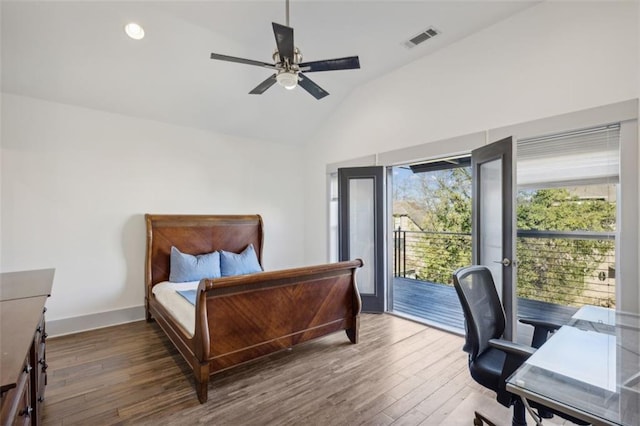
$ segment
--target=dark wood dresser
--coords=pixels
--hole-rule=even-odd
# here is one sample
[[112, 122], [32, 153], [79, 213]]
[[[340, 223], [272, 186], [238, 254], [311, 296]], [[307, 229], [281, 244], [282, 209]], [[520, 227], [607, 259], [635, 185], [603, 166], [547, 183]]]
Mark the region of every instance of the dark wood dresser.
[[44, 316], [46, 299], [50, 296], [55, 269], [0, 273], [0, 425], [40, 425], [47, 374], [46, 352], [45, 347], [46, 337]]

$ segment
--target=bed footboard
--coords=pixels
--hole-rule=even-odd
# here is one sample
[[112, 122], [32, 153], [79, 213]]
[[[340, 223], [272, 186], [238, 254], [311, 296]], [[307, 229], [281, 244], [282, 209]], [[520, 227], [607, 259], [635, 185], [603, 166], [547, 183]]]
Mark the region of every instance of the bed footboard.
[[201, 403], [207, 401], [208, 381], [211, 374], [343, 329], [352, 343], [357, 343], [358, 339], [361, 303], [355, 280], [355, 270], [363, 265], [359, 260], [241, 276], [200, 281], [196, 305], [195, 353], [200, 363], [195, 375], [198, 397]]

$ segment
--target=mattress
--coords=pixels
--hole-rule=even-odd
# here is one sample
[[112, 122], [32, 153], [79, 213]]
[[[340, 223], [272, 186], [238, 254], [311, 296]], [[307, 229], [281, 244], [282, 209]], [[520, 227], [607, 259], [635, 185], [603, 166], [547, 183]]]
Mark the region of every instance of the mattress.
[[178, 283], [174, 283], [166, 281], [157, 284], [153, 286], [152, 291], [156, 299], [182, 327], [186, 330], [190, 337], [193, 337], [195, 328], [195, 307], [176, 291], [189, 290], [196, 290], [200, 281]]

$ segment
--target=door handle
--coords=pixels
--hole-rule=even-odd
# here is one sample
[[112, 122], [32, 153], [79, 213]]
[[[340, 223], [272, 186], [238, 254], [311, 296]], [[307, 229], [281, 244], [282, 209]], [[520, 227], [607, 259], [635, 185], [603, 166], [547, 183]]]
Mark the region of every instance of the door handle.
[[501, 261], [493, 261], [494, 263], [498, 263], [503, 265], [504, 266], [509, 266], [511, 265], [511, 261], [507, 258], [505, 258]]

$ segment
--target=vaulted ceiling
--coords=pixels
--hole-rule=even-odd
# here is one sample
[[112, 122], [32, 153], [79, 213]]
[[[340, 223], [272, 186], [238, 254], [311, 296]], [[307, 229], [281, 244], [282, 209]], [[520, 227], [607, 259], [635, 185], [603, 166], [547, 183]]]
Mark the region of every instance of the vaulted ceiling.
[[[355, 88], [485, 28], [534, 4], [530, 1], [290, 1], [290, 25], [295, 31], [295, 42], [307, 61], [359, 55], [362, 69], [313, 73], [311, 78], [331, 95], [318, 101], [300, 88], [288, 91], [276, 85], [260, 96], [247, 93], [273, 72], [264, 68], [210, 60], [212, 52], [270, 62], [275, 45], [271, 22], [285, 23], [285, 1], [236, 1], [120, 2], [114, 1], [56, 2], [3, 1], [1, 7], [2, 92], [33, 97], [238, 136], [292, 144], [303, 144]], [[429, 27], [435, 27], [441, 34], [411, 49], [403, 43]], [[146, 37], [139, 41], [129, 39], [122, 29], [131, 20], [144, 26]], [[415, 81], [415, 85], [430, 84], [426, 81]]]

